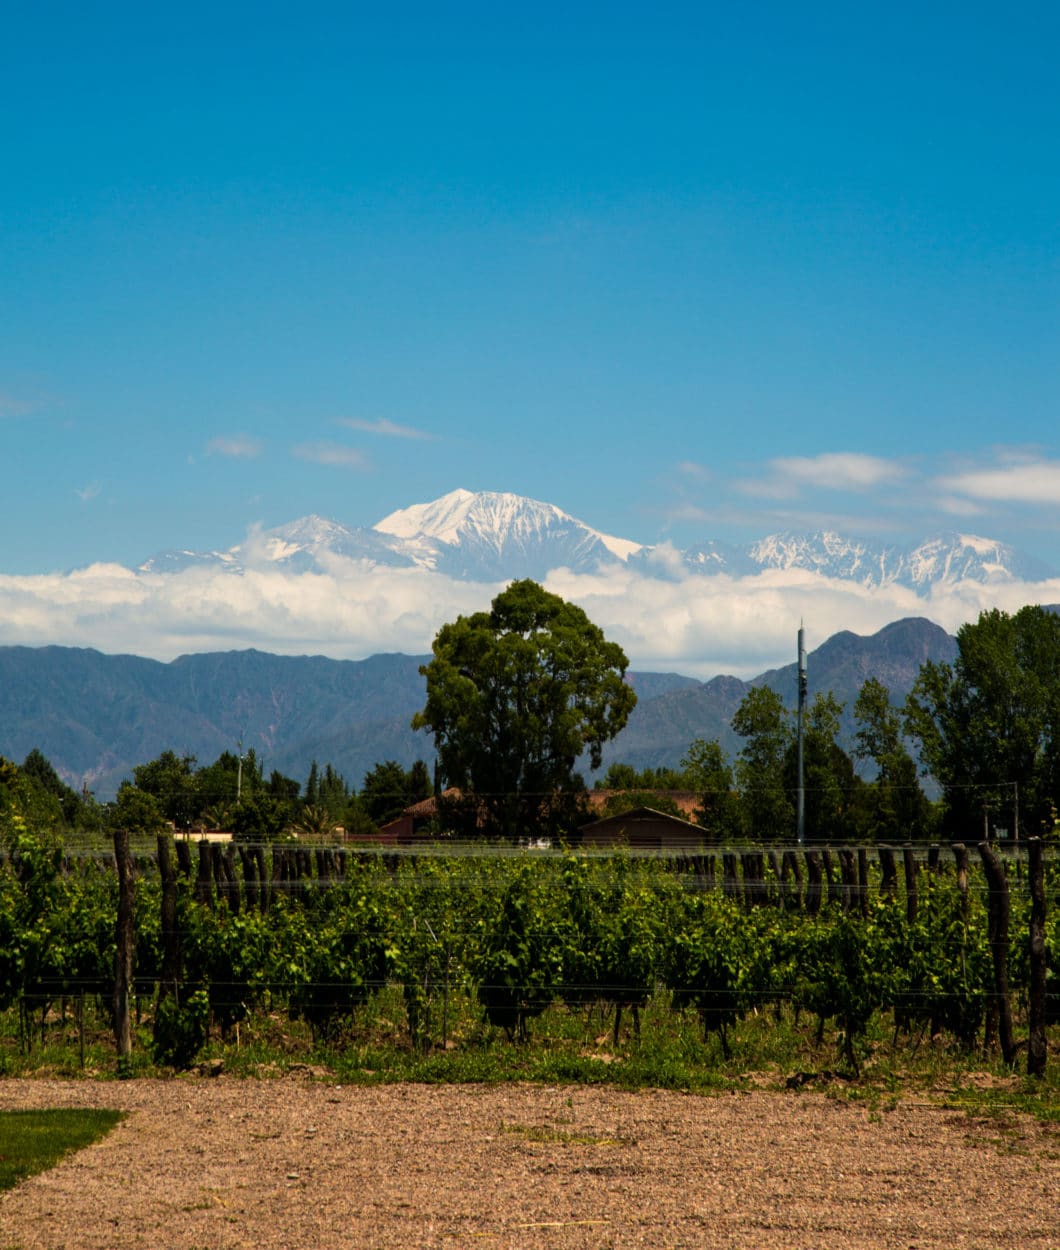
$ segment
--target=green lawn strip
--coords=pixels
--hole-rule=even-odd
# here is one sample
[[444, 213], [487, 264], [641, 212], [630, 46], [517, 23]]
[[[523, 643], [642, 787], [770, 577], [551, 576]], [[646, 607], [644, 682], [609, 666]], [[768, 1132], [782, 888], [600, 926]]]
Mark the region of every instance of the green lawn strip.
[[21, 1179], [51, 1168], [65, 1155], [89, 1145], [109, 1132], [123, 1117], [123, 1112], [109, 1109], [46, 1109], [42, 1110], [21, 1110], [0, 1112], [0, 1191], [11, 1188]]

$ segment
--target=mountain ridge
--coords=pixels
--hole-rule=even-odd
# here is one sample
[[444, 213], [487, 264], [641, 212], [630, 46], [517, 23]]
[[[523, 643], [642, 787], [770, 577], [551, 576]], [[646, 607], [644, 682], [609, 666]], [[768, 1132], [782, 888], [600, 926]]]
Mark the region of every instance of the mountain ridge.
[[253, 529], [244, 542], [223, 550], [199, 552], [179, 548], [157, 553], [139, 564], [137, 573], [161, 575], [209, 565], [235, 573], [262, 566], [294, 571], [354, 572], [356, 567], [422, 568], [462, 580], [492, 582], [528, 577], [540, 580], [557, 567], [585, 573], [626, 565], [647, 576], [668, 579], [681, 575], [747, 577], [777, 570], [801, 570], [875, 589], [898, 584], [924, 596], [937, 585], [952, 585], [964, 580], [1001, 583], [1014, 580], [1043, 580], [1056, 574], [1049, 566], [995, 539], [954, 531], [940, 532], [908, 547], [840, 534], [834, 530], [784, 531], [741, 545], [706, 539], [681, 551], [642, 544], [599, 531], [553, 504], [503, 492], [473, 492], [460, 488], [430, 502], [397, 509], [369, 528], [352, 527], [312, 514], [269, 530]]
[[[312, 761], [331, 762], [356, 788], [374, 764], [393, 758], [405, 766], [434, 754], [428, 736], [410, 729], [411, 716], [422, 707], [425, 693], [420, 667], [429, 657], [390, 653], [359, 660], [335, 660], [322, 656], [284, 656], [254, 649], [184, 655], [167, 663], [130, 655], [109, 655], [90, 648], [0, 646], [0, 754], [19, 762], [35, 747], [41, 750], [70, 784], [87, 783], [101, 799], [109, 798], [133, 767], [170, 749], [208, 764], [224, 751], [253, 747], [266, 772], [276, 769], [302, 782]], [[795, 663], [746, 681], [726, 675], [703, 682], [675, 673], [630, 673], [639, 701], [625, 729], [604, 751], [604, 766], [618, 760], [638, 767], [677, 766], [694, 737], [718, 738], [730, 754], [740, 746], [728, 721], [752, 685], [769, 684], [791, 705], [795, 697]], [[809, 691], [830, 690], [847, 706], [845, 722], [849, 731], [854, 696], [867, 675], [879, 676], [901, 702], [925, 659], [952, 660], [957, 640], [925, 618], [907, 618], [866, 637], [841, 630], [809, 655]]]

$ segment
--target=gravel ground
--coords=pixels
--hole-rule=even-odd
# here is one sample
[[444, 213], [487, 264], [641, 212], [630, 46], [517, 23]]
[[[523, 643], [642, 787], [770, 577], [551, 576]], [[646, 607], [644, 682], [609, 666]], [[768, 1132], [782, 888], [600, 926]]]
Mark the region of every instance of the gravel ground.
[[878, 1112], [816, 1093], [746, 1093], [711, 1097], [581, 1088], [394, 1085], [365, 1089], [291, 1076], [276, 1080], [183, 1079], [123, 1082], [0, 1080], [0, 1108], [100, 1106], [123, 1108], [129, 1115], [107, 1138], [0, 1197], [0, 1248], [46, 1250], [195, 1250], [511, 1246], [520, 1250], [619, 1247], [840, 1248], [1060, 1250], [1060, 1134], [1026, 1118], [979, 1119], [920, 1102]]

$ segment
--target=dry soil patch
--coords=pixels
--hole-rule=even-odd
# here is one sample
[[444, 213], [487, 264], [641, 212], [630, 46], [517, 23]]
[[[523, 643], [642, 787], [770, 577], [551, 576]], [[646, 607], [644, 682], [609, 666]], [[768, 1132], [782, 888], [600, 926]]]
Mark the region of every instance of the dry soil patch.
[[1024, 1118], [976, 1120], [935, 1105], [902, 1105], [874, 1116], [863, 1107], [820, 1095], [757, 1092], [716, 1097], [581, 1088], [388, 1086], [366, 1089], [298, 1079], [243, 1081], [220, 1078], [116, 1083], [0, 1080], [0, 1107], [105, 1106], [128, 1110], [127, 1119], [106, 1139], [0, 1197], [0, 1247], [46, 1250], [195, 1250], [509, 1246], [524, 1250], [592, 1247], [866, 1248], [1059, 1250], [1060, 1246], [1060, 1144], [1056, 1132]]

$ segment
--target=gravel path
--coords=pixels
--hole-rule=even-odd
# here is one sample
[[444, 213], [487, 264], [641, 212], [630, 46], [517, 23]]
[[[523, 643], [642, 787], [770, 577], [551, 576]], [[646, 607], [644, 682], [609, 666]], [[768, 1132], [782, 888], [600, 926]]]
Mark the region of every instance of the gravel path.
[[107, 1138], [0, 1197], [0, 1248], [26, 1250], [236, 1250], [511, 1246], [520, 1250], [647, 1247], [945, 1250], [1060, 1250], [1060, 1134], [1025, 1118], [976, 1120], [929, 1104], [903, 1104], [873, 1116], [863, 1107], [816, 1094], [747, 1093], [710, 1098], [669, 1093], [527, 1086], [473, 1087], [396, 1085], [365, 1089], [294, 1078], [254, 1081], [223, 1078], [125, 1082], [0, 1080], [0, 1107], [105, 1106], [126, 1109], [129, 1116]]

